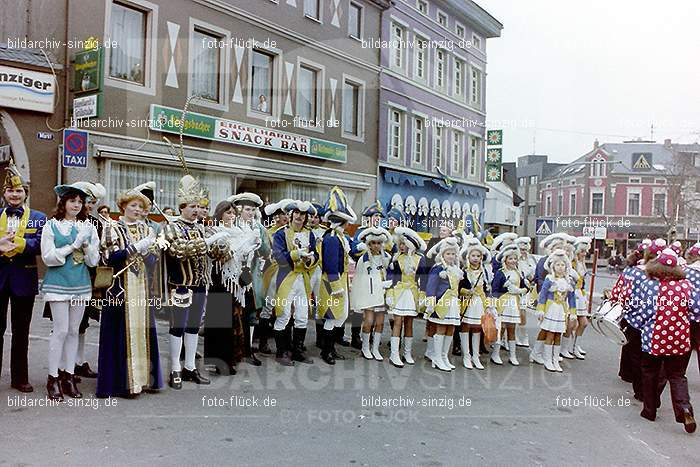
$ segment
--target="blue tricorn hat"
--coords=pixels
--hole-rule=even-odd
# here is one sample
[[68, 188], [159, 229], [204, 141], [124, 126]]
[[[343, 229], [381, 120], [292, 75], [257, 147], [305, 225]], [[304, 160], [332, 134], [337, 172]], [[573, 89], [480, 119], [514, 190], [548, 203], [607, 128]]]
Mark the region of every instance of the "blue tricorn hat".
[[385, 217], [384, 211], [381, 203], [378, 199], [376, 202], [370, 205], [363, 211], [362, 215], [366, 217], [370, 217], [374, 215], [378, 214], [382, 217]]
[[342, 221], [353, 223], [357, 221], [357, 216], [350, 206], [343, 191], [338, 186], [334, 186], [329, 193], [329, 197], [324, 207], [324, 220], [333, 222]]

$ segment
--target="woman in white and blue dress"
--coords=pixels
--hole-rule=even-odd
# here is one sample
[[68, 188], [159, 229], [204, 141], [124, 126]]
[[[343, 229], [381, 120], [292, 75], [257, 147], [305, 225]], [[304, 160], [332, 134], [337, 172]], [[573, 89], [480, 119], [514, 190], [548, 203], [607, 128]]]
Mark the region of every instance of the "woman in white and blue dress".
[[[77, 354], [79, 328], [85, 308], [92, 295], [92, 285], [88, 268], [97, 266], [99, 259], [99, 239], [96, 228], [88, 219], [88, 210], [85, 202], [88, 195], [78, 184], [56, 186], [54, 190], [59, 199], [54, 215], [44, 227], [41, 242], [42, 259], [48, 268], [41, 287], [41, 294], [50, 307], [54, 326], [49, 341], [47, 392], [50, 399], [62, 400], [64, 394], [73, 398], [81, 398], [82, 394], [77, 387], [73, 373]], [[62, 362], [66, 368], [58, 368]]]
[[574, 245], [575, 251], [575, 255], [572, 264], [572, 268], [573, 272], [572, 276], [575, 280], [574, 290], [576, 298], [576, 318], [575, 329], [572, 333], [572, 337], [568, 338], [568, 352], [578, 359], [584, 360], [586, 352], [580, 347], [579, 343], [584, 331], [588, 324], [589, 314], [588, 308], [589, 294], [586, 288], [586, 280], [587, 270], [585, 261], [592, 242], [589, 236], [577, 237]]
[[389, 312], [393, 317], [390, 362], [397, 367], [404, 367], [399, 351], [400, 341], [403, 329], [404, 349], [404, 361], [412, 366], [415, 362], [412, 356], [413, 332], [413, 321], [425, 300], [425, 290], [427, 279], [426, 261], [421, 252], [425, 251], [426, 245], [422, 238], [412, 229], [400, 226], [395, 228], [394, 233], [398, 250], [389, 266], [388, 277], [392, 282], [392, 286], [387, 292], [386, 299]]
[[448, 351], [451, 347], [455, 328], [460, 324], [459, 283], [464, 275], [459, 266], [459, 246], [458, 239], [454, 237], [449, 237], [442, 240], [428, 252], [428, 256], [432, 256], [431, 252], [437, 252], [435, 264], [430, 271], [426, 291], [426, 319], [437, 326], [433, 338], [433, 348], [431, 354], [432, 366], [443, 371], [450, 371], [456, 367], [449, 362]]
[[[492, 283], [492, 294], [494, 304], [500, 318], [501, 329], [507, 333], [509, 356], [509, 362], [515, 366], [519, 365], [516, 354], [515, 327], [521, 323], [521, 297], [528, 292], [524, 278], [518, 268], [518, 260], [520, 253], [518, 245], [511, 244], [502, 249], [498, 255], [498, 261], [501, 265], [500, 269], [495, 273]], [[499, 365], [503, 364], [500, 355], [500, 338], [492, 346], [491, 361]]]
[[[490, 302], [488, 298], [491, 291], [491, 278], [486, 266], [491, 264], [491, 255], [489, 250], [481, 244], [479, 240], [472, 236], [466, 238], [461, 251], [464, 275], [459, 287], [463, 303], [462, 307], [463, 311], [459, 335], [463, 358], [463, 367], [470, 369], [476, 368], [482, 370], [484, 369], [479, 357], [480, 337], [482, 329], [481, 324], [482, 317], [488, 312], [495, 314], [495, 310], [489, 306]], [[470, 332], [472, 349], [470, 354], [469, 347], [469, 340]]]

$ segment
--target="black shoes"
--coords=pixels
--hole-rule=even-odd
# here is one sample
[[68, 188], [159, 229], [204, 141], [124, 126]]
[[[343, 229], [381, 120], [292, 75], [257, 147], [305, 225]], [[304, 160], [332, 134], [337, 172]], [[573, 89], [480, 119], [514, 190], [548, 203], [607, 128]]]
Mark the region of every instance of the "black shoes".
[[[353, 326], [351, 329], [351, 337], [352, 335], [350, 346], [353, 348], [360, 350], [362, 349], [362, 342], [360, 334], [361, 330], [361, 327]], [[339, 328], [343, 330], [343, 327]]]
[[324, 362], [330, 365], [335, 365], [335, 359], [333, 355], [334, 351], [333, 346], [333, 338], [334, 340], [333, 330], [321, 329], [321, 342], [322, 346], [321, 357]]
[[304, 354], [304, 343], [306, 335], [306, 329], [295, 328], [293, 329], [292, 352], [292, 360], [298, 362], [308, 364], [312, 364], [313, 360]]
[[687, 433], [695, 433], [697, 426], [693, 413], [692, 409], [684, 409], [681, 413], [676, 416], [676, 421], [683, 424], [684, 428]]
[[62, 401], [64, 400], [60, 385], [59, 378], [48, 375], [46, 387], [48, 397], [53, 400]]
[[182, 375], [182, 381], [187, 381], [194, 382], [199, 385], [206, 385], [210, 384], [210, 380], [207, 378], [201, 375], [198, 369], [189, 370], [184, 367], [181, 373]]
[[98, 374], [91, 369], [88, 362], [86, 362], [81, 365], [76, 365], [74, 371], [74, 375], [78, 376], [92, 379], [97, 378]]
[[642, 411], [640, 414], [640, 416], [646, 419], [651, 421], [655, 421], [656, 417], [656, 415], [655, 413], [647, 412], [646, 410], [642, 410]]
[[59, 370], [59, 374], [58, 378], [60, 383], [61, 392], [66, 395], [72, 398], [82, 398], [83, 396], [77, 387], [74, 375], [62, 370]]
[[270, 326], [269, 319], [264, 318], [260, 318], [259, 323], [256, 329], [258, 336], [258, 351], [263, 354], [267, 355], [271, 355], [272, 351], [268, 344], [268, 342], [270, 331]]
[[351, 345], [352, 344], [344, 340], [344, 336], [345, 326], [340, 326], [342, 327], [338, 327], [333, 330], [334, 331], [335, 343], [343, 347], [347, 347]]
[[289, 332], [285, 329], [281, 330], [275, 330], [274, 334], [276, 346], [276, 361], [280, 364], [284, 366], [293, 366], [294, 364], [291, 357], [291, 353], [288, 350], [290, 346], [288, 345], [289, 337]]
[[23, 383], [19, 383], [17, 384], [13, 383], [11, 384], [11, 388], [13, 388], [21, 392], [26, 393], [30, 393], [34, 390], [32, 385], [27, 382]]
[[179, 390], [182, 388], [182, 381], [181, 372], [177, 371], [171, 371], [169, 379], [169, 386], [174, 389]]

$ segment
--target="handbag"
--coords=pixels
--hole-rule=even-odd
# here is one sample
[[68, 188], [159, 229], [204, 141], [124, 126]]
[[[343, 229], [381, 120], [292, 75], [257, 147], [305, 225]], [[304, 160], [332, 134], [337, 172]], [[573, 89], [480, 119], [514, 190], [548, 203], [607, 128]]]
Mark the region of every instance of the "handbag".
[[95, 269], [95, 276], [93, 284], [93, 288], [100, 289], [107, 288], [111, 286], [113, 281], [113, 276], [114, 272], [112, 267], [104, 266], [97, 266]]
[[484, 343], [487, 347], [498, 339], [498, 328], [495, 319], [492, 314], [488, 313], [484, 313], [481, 318], [481, 324], [483, 331], [484, 339]]

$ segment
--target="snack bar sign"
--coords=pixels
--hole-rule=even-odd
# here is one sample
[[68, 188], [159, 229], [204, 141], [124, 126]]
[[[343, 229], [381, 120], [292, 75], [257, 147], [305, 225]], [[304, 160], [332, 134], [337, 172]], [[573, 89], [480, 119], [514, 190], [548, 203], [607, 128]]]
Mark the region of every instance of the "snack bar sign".
[[[259, 148], [311, 157], [343, 163], [347, 162], [347, 145], [259, 126], [237, 121], [217, 118], [199, 113], [187, 112], [183, 127], [183, 135], [193, 137]], [[158, 131], [179, 134], [181, 125], [182, 110], [153, 104], [150, 109], [150, 128]]]

